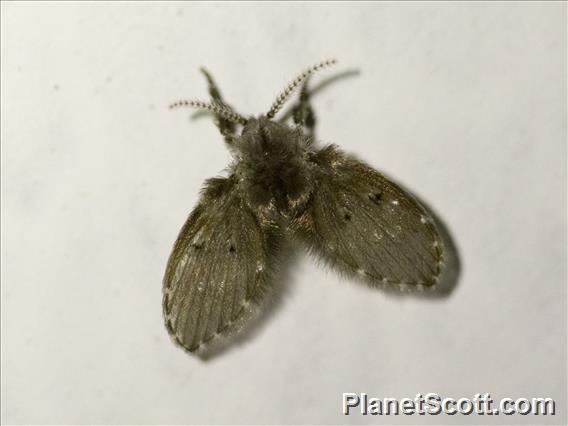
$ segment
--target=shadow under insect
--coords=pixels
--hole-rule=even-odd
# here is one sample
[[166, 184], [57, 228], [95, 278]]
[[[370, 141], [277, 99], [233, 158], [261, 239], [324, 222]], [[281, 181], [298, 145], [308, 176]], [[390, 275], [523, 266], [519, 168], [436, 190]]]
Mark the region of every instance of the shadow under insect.
[[[198, 204], [187, 220], [174, 246], [164, 277], [163, 306], [166, 327], [176, 343], [206, 360], [251, 337], [279, 308], [294, 260], [289, 243], [300, 244], [339, 272], [391, 292], [395, 289], [437, 290], [420, 293], [439, 297], [450, 294], [457, 282], [459, 263], [455, 246], [444, 224], [407, 191], [371, 167], [333, 145], [320, 148], [314, 146], [316, 118], [310, 102], [312, 96], [328, 84], [358, 73], [350, 71], [331, 78], [310, 91], [306, 84], [313, 73], [336, 62], [332, 60], [322, 62], [305, 71], [282, 91], [266, 114], [248, 118], [238, 113], [224, 101], [211, 75], [205, 70], [212, 102], [178, 101], [171, 107], [192, 106], [213, 113], [216, 125], [234, 156], [227, 176], [207, 180]], [[301, 87], [299, 99], [279, 120], [275, 118], [295, 89]], [[286, 118], [292, 118], [295, 126], [285, 124]], [[243, 125], [242, 131], [237, 133], [237, 125]]]
[[285, 241], [279, 249], [278, 263], [275, 267], [274, 279], [268, 287], [261, 303], [257, 305], [251, 305], [249, 311], [235, 324], [235, 328], [222, 339], [213, 339], [210, 345], [205, 346], [195, 353], [204, 362], [210, 361], [223, 354], [231, 351], [258, 335], [262, 330], [281, 309], [285, 301], [292, 292], [296, 281], [293, 271], [301, 254], [294, 250], [294, 245]]

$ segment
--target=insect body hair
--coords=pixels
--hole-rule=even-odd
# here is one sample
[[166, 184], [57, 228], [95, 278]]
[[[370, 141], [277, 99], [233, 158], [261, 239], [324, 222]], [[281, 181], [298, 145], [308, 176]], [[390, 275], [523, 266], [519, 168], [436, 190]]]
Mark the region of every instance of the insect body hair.
[[278, 209], [286, 211], [301, 199], [307, 197], [307, 193], [311, 187], [309, 165], [307, 160], [308, 152], [308, 139], [299, 128], [294, 128], [272, 121], [262, 115], [259, 119], [250, 119], [243, 129], [242, 134], [235, 142], [234, 146], [237, 158], [234, 168], [241, 181], [243, 191], [247, 194], [252, 208], [264, 207], [274, 202]]

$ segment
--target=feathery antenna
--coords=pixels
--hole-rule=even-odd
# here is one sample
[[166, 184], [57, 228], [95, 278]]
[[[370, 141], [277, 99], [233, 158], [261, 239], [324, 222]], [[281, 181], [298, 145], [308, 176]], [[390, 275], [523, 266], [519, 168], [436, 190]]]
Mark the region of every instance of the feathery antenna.
[[238, 123], [243, 125], [247, 123], [248, 120], [224, 104], [216, 103], [213, 104], [195, 100], [182, 100], [177, 102], [172, 103], [169, 107], [171, 109], [181, 107], [192, 107], [200, 109], [204, 109], [209, 111], [225, 119], [234, 123]]
[[266, 116], [271, 119], [275, 116], [278, 111], [282, 108], [286, 101], [296, 88], [300, 86], [304, 80], [316, 72], [325, 67], [333, 65], [337, 63], [337, 59], [331, 59], [329, 60], [323, 61], [306, 70], [292, 81], [278, 96], [272, 105], [269, 111]]

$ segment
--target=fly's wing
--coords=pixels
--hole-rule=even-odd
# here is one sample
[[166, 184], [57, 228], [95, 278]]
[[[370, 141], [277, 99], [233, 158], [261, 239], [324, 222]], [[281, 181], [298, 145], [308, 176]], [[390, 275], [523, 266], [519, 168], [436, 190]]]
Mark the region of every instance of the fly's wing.
[[166, 326], [171, 336], [187, 350], [194, 351], [220, 334], [230, 331], [250, 309], [250, 304], [258, 302], [269, 281], [275, 253], [276, 228], [268, 224], [261, 225], [246, 204], [236, 186], [236, 178], [213, 178], [207, 182], [198, 205], [190, 215], [180, 233], [168, 262], [163, 284], [163, 310]]
[[349, 274], [356, 274], [373, 283], [418, 286], [430, 286], [437, 283], [443, 266], [442, 242], [432, 219], [425, 210], [413, 197], [375, 170], [331, 145], [313, 155], [315, 188], [307, 207], [293, 219], [292, 225], [295, 235], [306, 241], [309, 248], [333, 266]]

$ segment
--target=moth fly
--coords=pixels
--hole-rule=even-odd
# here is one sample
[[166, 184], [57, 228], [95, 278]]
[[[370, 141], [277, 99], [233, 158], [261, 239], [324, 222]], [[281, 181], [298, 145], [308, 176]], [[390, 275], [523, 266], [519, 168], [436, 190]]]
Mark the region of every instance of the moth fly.
[[[246, 117], [238, 113], [224, 101], [211, 75], [203, 69], [211, 97], [210, 103], [192, 100], [175, 102], [170, 108], [187, 106], [209, 111], [233, 156], [227, 177], [215, 177], [206, 181], [199, 202], [189, 216], [176, 241], [168, 262], [163, 283], [163, 311], [167, 330], [176, 342], [188, 351], [194, 352], [217, 337], [231, 332], [253, 306], [258, 305], [274, 277], [281, 244], [286, 238], [296, 241], [337, 270], [375, 285], [398, 286], [402, 288], [425, 288], [437, 285], [443, 266], [443, 247], [439, 233], [430, 215], [412, 196], [374, 169], [332, 144], [318, 149], [313, 143], [314, 115], [310, 105], [307, 85], [310, 75], [335, 63], [334, 59], [319, 63], [303, 72], [280, 93], [266, 114]], [[275, 118], [295, 90], [301, 87], [301, 93], [293, 114], [293, 126]]]

